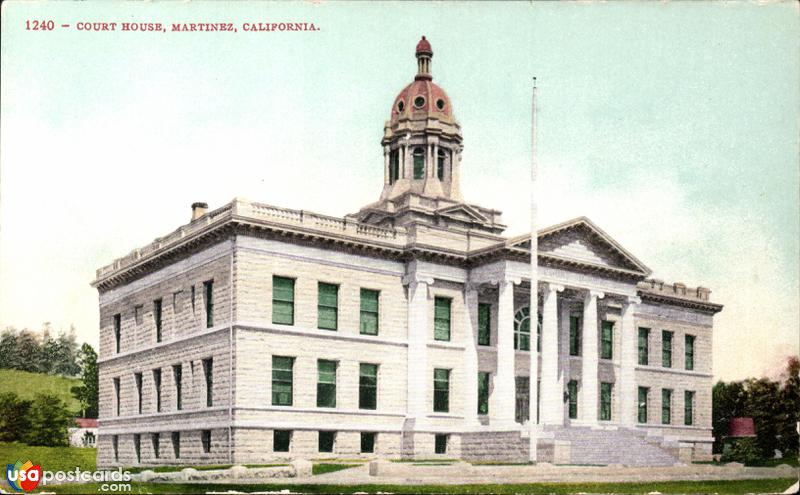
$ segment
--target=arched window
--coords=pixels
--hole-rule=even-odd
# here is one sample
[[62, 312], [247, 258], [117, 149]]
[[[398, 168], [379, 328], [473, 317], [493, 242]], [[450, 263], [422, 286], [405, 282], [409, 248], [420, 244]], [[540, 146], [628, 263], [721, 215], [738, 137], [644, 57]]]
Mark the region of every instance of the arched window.
[[390, 152], [389, 177], [389, 181], [391, 185], [399, 179], [399, 150], [395, 149]]
[[[516, 312], [514, 320], [514, 349], [521, 350], [530, 350], [530, 322], [529, 307], [523, 307]], [[538, 313], [537, 336], [537, 352], [541, 352], [542, 314]]]
[[425, 166], [424, 151], [422, 147], [418, 147], [413, 149], [413, 179], [424, 179]]
[[437, 155], [437, 176], [439, 180], [444, 180], [445, 173], [446, 153], [443, 149], [439, 148]]

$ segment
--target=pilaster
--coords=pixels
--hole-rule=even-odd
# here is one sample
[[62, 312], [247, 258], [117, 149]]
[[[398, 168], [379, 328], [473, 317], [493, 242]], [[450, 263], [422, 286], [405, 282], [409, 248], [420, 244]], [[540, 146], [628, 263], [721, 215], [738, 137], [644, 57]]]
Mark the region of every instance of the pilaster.
[[635, 368], [637, 361], [638, 342], [634, 319], [634, 315], [641, 300], [637, 298], [628, 298], [622, 310], [621, 333], [621, 347], [620, 372], [616, 387], [620, 398], [620, 420], [623, 425], [632, 426], [636, 425], [636, 411], [637, 391], [635, 377]]
[[598, 420], [598, 413], [599, 405], [598, 398], [599, 394], [598, 371], [599, 364], [598, 333], [598, 323], [597, 300], [604, 297], [604, 293], [598, 291], [590, 290], [585, 295], [583, 311], [583, 322], [582, 335], [583, 339], [582, 360], [582, 383], [580, 388], [581, 402], [581, 411], [580, 416], [583, 422], [590, 424], [596, 424]]

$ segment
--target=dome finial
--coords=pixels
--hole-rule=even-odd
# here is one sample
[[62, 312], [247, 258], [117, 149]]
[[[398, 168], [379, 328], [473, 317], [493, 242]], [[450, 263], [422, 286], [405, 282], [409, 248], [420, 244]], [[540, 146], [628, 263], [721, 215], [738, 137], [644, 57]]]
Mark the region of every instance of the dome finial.
[[424, 35], [423, 35], [416, 47], [416, 57], [418, 61], [418, 72], [415, 79], [433, 79], [430, 71], [431, 59], [433, 55], [432, 48], [429, 42]]

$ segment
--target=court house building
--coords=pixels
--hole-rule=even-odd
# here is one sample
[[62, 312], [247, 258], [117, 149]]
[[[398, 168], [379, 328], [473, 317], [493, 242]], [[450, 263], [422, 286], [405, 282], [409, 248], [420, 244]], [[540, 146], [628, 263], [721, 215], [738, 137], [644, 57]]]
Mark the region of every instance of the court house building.
[[256, 464], [296, 458], [454, 458], [518, 462], [530, 459], [563, 464], [671, 465], [711, 457], [712, 317], [723, 307], [710, 301], [708, 289], [652, 279], [650, 269], [586, 217], [539, 229], [537, 237], [538, 278], [531, 287], [531, 236], [506, 237], [500, 211], [466, 202], [460, 191], [462, 135], [451, 100], [431, 76], [432, 48], [424, 36], [416, 47], [417, 75], [393, 100], [382, 138], [384, 181], [378, 200], [344, 219], [238, 199], [212, 210], [202, 203], [193, 204], [190, 222], [98, 270], [93, 285], [99, 292], [100, 325], [98, 466]]

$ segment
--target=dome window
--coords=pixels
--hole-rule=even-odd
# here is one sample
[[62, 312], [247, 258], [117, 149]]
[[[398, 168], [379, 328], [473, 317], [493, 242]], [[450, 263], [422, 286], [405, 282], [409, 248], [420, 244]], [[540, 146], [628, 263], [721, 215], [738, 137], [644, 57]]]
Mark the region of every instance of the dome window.
[[422, 147], [418, 147], [413, 150], [413, 178], [416, 180], [424, 179], [425, 169], [425, 164], [424, 151]]
[[445, 105], [445, 104], [444, 100], [440, 98], [436, 102], [436, 106], [440, 111], [444, 109]]
[[414, 100], [414, 106], [419, 109], [423, 107], [425, 103], [425, 98], [422, 96], [417, 96]]
[[437, 153], [437, 176], [439, 180], [444, 180], [445, 176], [446, 157], [446, 153], [443, 149], [439, 149]]
[[401, 99], [397, 104], [397, 108], [398, 112], [403, 112], [403, 111], [405, 107], [404, 103]]

